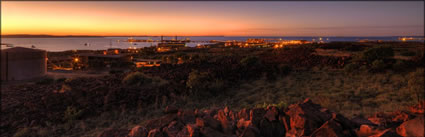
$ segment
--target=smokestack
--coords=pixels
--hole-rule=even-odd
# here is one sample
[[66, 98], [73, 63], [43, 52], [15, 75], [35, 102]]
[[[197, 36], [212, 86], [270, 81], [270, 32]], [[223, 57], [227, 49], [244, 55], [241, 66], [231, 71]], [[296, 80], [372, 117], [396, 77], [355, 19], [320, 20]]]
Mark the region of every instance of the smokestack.
[[161, 43], [163, 40], [163, 36], [161, 36]]
[[177, 36], [176, 34], [175, 39], [177, 42]]

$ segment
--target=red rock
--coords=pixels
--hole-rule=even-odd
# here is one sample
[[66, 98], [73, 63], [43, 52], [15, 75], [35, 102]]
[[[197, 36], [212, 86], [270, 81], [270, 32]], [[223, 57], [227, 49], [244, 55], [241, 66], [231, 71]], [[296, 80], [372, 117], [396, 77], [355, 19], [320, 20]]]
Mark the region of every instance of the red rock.
[[255, 109], [251, 109], [250, 112], [250, 120], [253, 124], [254, 126], [258, 126], [260, 122], [263, 118], [263, 117], [266, 112], [263, 108], [253, 108]]
[[342, 125], [332, 119], [325, 123], [319, 128], [312, 133], [311, 136], [312, 137], [349, 137], [354, 136], [343, 130]]
[[398, 135], [402, 136], [407, 137], [405, 136], [411, 137], [415, 137], [424, 136], [424, 116], [419, 116], [411, 120], [409, 120], [401, 124], [396, 130]]
[[243, 129], [249, 126], [253, 126], [252, 125], [251, 121], [247, 120], [246, 120], [242, 118], [243, 119], [240, 119], [237, 123], [237, 128], [239, 129]]
[[258, 129], [252, 126], [247, 126], [249, 127], [246, 127], [239, 137], [261, 137], [260, 132]]
[[417, 114], [424, 114], [425, 110], [425, 100], [421, 101], [421, 102], [414, 106], [409, 107], [410, 112]]
[[200, 135], [200, 131], [198, 127], [194, 124], [189, 124], [185, 126], [177, 135], [177, 137], [199, 137]]
[[124, 129], [116, 129], [111, 128], [107, 129], [101, 133], [98, 137], [126, 137], [128, 135], [129, 131], [130, 130]]
[[194, 111], [190, 110], [182, 110], [184, 111], [179, 111], [177, 115], [178, 115], [178, 117], [183, 123], [187, 124], [191, 124], [195, 123], [195, 115]]
[[163, 133], [164, 132], [162, 132], [158, 129], [152, 129], [154, 130], [150, 130], [148, 134], [148, 137], [165, 137]]
[[373, 135], [375, 135], [383, 131], [376, 129], [376, 127], [368, 125], [361, 125], [359, 129], [359, 130], [356, 131], [357, 136], [362, 137], [367, 137]]
[[312, 103], [310, 99], [307, 99], [302, 102], [297, 104], [293, 104], [288, 107], [288, 111], [286, 113], [290, 118], [290, 126], [291, 128], [289, 133], [295, 134], [298, 136], [304, 136], [309, 135], [315, 130], [325, 123], [327, 120], [331, 119], [332, 115], [332, 114], [326, 111], [325, 112], [321, 111], [322, 107], [319, 105]]
[[401, 123], [409, 120], [413, 118], [413, 116], [405, 112], [399, 111], [397, 111], [392, 114], [393, 115], [392, 122]]
[[206, 124], [204, 125], [212, 128], [216, 130], [217, 130], [221, 129], [221, 125], [220, 121], [217, 120], [208, 115], [205, 115], [203, 118], [203, 120], [206, 122], [203, 124]]
[[286, 131], [283, 124], [278, 121], [270, 121], [266, 119], [263, 119], [260, 123], [259, 127], [258, 127], [262, 136], [269, 136], [274, 137], [274, 136], [278, 137], [283, 136], [285, 135]]
[[164, 133], [168, 135], [168, 137], [176, 137], [179, 132], [183, 129], [184, 125], [181, 123], [177, 121], [174, 121], [170, 123], [167, 127], [163, 128], [163, 131], [166, 132]]
[[205, 121], [201, 118], [196, 118], [196, 126], [200, 127], [204, 127], [205, 125]]
[[369, 136], [370, 137], [402, 137], [400, 136], [392, 129], [387, 129], [375, 135]]
[[149, 120], [146, 125], [146, 128], [150, 130], [150, 129], [161, 128], [162, 128], [169, 125], [169, 123], [170, 123], [175, 120], [177, 119], [177, 115], [175, 114], [168, 114], [166, 115], [161, 117], [157, 119]]
[[277, 108], [275, 107], [270, 107], [272, 108], [268, 109], [264, 116], [267, 120], [272, 121], [278, 120], [277, 119], [277, 117], [279, 113], [278, 112]]
[[357, 117], [352, 118], [350, 121], [354, 124], [355, 128], [359, 128], [362, 124], [363, 125], [378, 126], [367, 119], [359, 116], [355, 116]]
[[217, 115], [218, 117], [218, 119], [216, 120], [220, 121], [221, 127], [222, 127], [222, 131], [226, 134], [232, 134], [233, 130], [233, 126], [231, 121], [229, 120], [231, 119], [226, 116], [224, 111], [223, 110], [219, 110]]
[[128, 135], [128, 137], [146, 137], [148, 133], [147, 129], [141, 126], [137, 126], [133, 127]]
[[214, 108], [213, 109], [205, 110], [202, 112], [206, 115], [208, 115], [212, 117], [217, 114], [218, 110], [219, 109]]
[[249, 113], [248, 113], [246, 108], [245, 108], [241, 110], [240, 110], [237, 115], [237, 119], [242, 119], [242, 118], [247, 120], [247, 119], [251, 118], [249, 117]]
[[229, 136], [222, 133], [209, 127], [204, 127], [200, 129], [201, 135], [205, 137], [229, 137]]
[[290, 129], [290, 122], [288, 121], [290, 121], [289, 117], [282, 115], [279, 116], [279, 121], [284, 125], [285, 129], [285, 131], [289, 131]]

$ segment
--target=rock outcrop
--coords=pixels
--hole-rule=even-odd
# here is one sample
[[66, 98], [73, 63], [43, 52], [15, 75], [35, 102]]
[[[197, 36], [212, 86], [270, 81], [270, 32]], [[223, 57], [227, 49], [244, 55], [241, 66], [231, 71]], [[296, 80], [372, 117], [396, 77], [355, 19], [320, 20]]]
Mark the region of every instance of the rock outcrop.
[[412, 112], [406, 112], [398, 111], [390, 113], [378, 113], [368, 118], [357, 117], [350, 120], [341, 115], [313, 103], [309, 98], [302, 102], [291, 105], [287, 108], [279, 108], [272, 106], [265, 108], [242, 109], [238, 112], [234, 112], [227, 107], [223, 109], [213, 109], [201, 111], [197, 110], [183, 110], [172, 107], [167, 107], [163, 116], [156, 119], [149, 120], [145, 126], [136, 126], [130, 130], [120, 129], [109, 129], [105, 131], [99, 136], [146, 137], [285, 137], [298, 137], [302, 136], [319, 137], [416, 137], [423, 136], [424, 132], [424, 119], [423, 114], [417, 114], [418, 111]]

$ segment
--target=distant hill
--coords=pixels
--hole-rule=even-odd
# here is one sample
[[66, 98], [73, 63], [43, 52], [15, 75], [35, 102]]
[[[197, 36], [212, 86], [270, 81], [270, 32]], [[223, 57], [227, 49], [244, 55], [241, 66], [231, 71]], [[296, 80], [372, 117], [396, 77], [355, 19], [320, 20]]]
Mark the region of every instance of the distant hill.
[[57, 38], [72, 37], [104, 37], [102, 36], [96, 36], [80, 35], [66, 35], [62, 36], [48, 35], [37, 35], [21, 34], [18, 34], [14, 35], [1, 35], [2, 38]]

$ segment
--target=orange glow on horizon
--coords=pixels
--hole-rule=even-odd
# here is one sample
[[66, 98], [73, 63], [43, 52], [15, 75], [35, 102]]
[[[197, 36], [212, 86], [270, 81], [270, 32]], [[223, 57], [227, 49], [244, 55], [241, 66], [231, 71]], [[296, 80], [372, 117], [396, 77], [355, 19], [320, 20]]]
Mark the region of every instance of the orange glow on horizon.
[[[156, 13], [142, 14], [116, 10], [108, 10], [103, 8], [91, 7], [82, 7], [74, 6], [57, 8], [56, 3], [39, 3], [35, 5], [9, 2], [2, 2], [1, 25], [2, 35], [19, 34], [29, 34], [38, 35], [42, 34], [53, 35], [93, 35], [108, 36], [131, 35], [168, 35], [172, 36], [177, 35], [181, 36], [200, 35], [233, 35], [227, 30], [239, 29], [249, 26], [249, 24], [236, 20], [230, 20], [226, 21], [215, 18], [201, 17], [194, 17], [190, 15], [180, 15], [177, 17], [171, 17], [165, 14]], [[52, 4], [46, 6], [42, 4]]]

